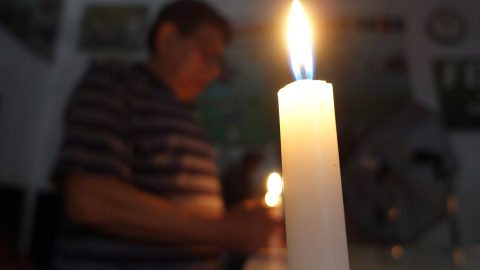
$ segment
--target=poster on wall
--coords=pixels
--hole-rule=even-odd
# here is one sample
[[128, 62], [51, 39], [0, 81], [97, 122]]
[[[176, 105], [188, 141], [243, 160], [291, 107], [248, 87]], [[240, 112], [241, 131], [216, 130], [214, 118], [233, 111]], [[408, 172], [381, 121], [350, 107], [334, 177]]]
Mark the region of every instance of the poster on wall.
[[144, 48], [146, 40], [146, 34], [148, 27], [146, 19], [147, 13], [147, 7], [135, 5], [89, 5], [84, 9], [83, 19], [79, 42], [79, 48], [92, 51], [111, 51], [111, 50], [124, 52], [137, 51]]
[[434, 69], [437, 88], [440, 99], [443, 118], [444, 123], [447, 128], [456, 129], [461, 129], [480, 128], [480, 58], [463, 59], [440, 59], [434, 62]]
[[61, 0], [34, 0], [30, 1], [24, 0], [2, 0], [0, 3], [0, 24], [4, 27], [12, 34], [18, 38], [31, 49], [46, 59], [51, 60], [53, 59], [55, 47], [55, 42], [58, 30], [59, 20], [61, 9]]

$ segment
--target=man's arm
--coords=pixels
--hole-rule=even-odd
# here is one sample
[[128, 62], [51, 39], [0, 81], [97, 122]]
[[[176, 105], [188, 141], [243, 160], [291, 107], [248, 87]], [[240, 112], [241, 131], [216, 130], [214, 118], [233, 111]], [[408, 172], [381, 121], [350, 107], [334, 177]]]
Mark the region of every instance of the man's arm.
[[66, 197], [65, 206], [68, 217], [76, 223], [105, 233], [132, 239], [165, 243], [189, 243], [193, 242], [219, 244], [231, 250], [243, 253], [252, 251], [264, 244], [275, 225], [275, 221], [268, 217], [267, 210], [260, 206], [250, 203], [242, 205], [226, 214], [220, 211], [203, 211], [189, 207], [185, 205], [169, 201], [140, 190], [113, 177], [106, 177], [78, 174], [73, 174], [66, 178], [65, 193]]

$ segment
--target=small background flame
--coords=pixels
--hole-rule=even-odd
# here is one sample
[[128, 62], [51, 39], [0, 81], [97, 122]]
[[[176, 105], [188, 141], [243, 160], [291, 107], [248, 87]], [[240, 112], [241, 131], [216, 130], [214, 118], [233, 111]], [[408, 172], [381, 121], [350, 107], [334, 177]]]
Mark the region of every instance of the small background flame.
[[267, 182], [267, 188], [268, 192], [265, 196], [265, 202], [269, 207], [273, 207], [278, 206], [281, 202], [281, 195], [283, 191], [283, 184], [281, 176], [277, 173], [273, 173], [269, 175]]

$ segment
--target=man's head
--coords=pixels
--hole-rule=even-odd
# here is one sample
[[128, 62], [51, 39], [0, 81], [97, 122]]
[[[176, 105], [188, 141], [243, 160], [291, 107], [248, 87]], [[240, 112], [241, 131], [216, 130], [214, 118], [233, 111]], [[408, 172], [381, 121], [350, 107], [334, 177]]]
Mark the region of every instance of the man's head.
[[160, 13], [149, 35], [149, 46], [151, 54], [151, 66], [173, 90], [182, 101], [191, 102], [207, 87], [209, 83], [220, 75], [220, 69], [226, 45], [231, 37], [231, 31], [228, 22], [209, 6], [203, 3], [192, 0], [180, 0], [167, 5]]

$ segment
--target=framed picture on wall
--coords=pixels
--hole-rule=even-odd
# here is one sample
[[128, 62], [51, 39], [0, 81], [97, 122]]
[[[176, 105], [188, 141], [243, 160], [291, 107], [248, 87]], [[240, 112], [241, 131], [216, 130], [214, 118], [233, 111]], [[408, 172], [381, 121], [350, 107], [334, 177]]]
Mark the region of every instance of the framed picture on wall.
[[148, 24], [146, 18], [148, 11], [146, 6], [134, 5], [89, 5], [84, 10], [82, 26], [79, 41], [79, 47], [84, 50], [99, 51], [108, 51], [112, 50], [119, 51], [137, 51], [143, 48], [146, 40], [146, 33], [148, 28]]

